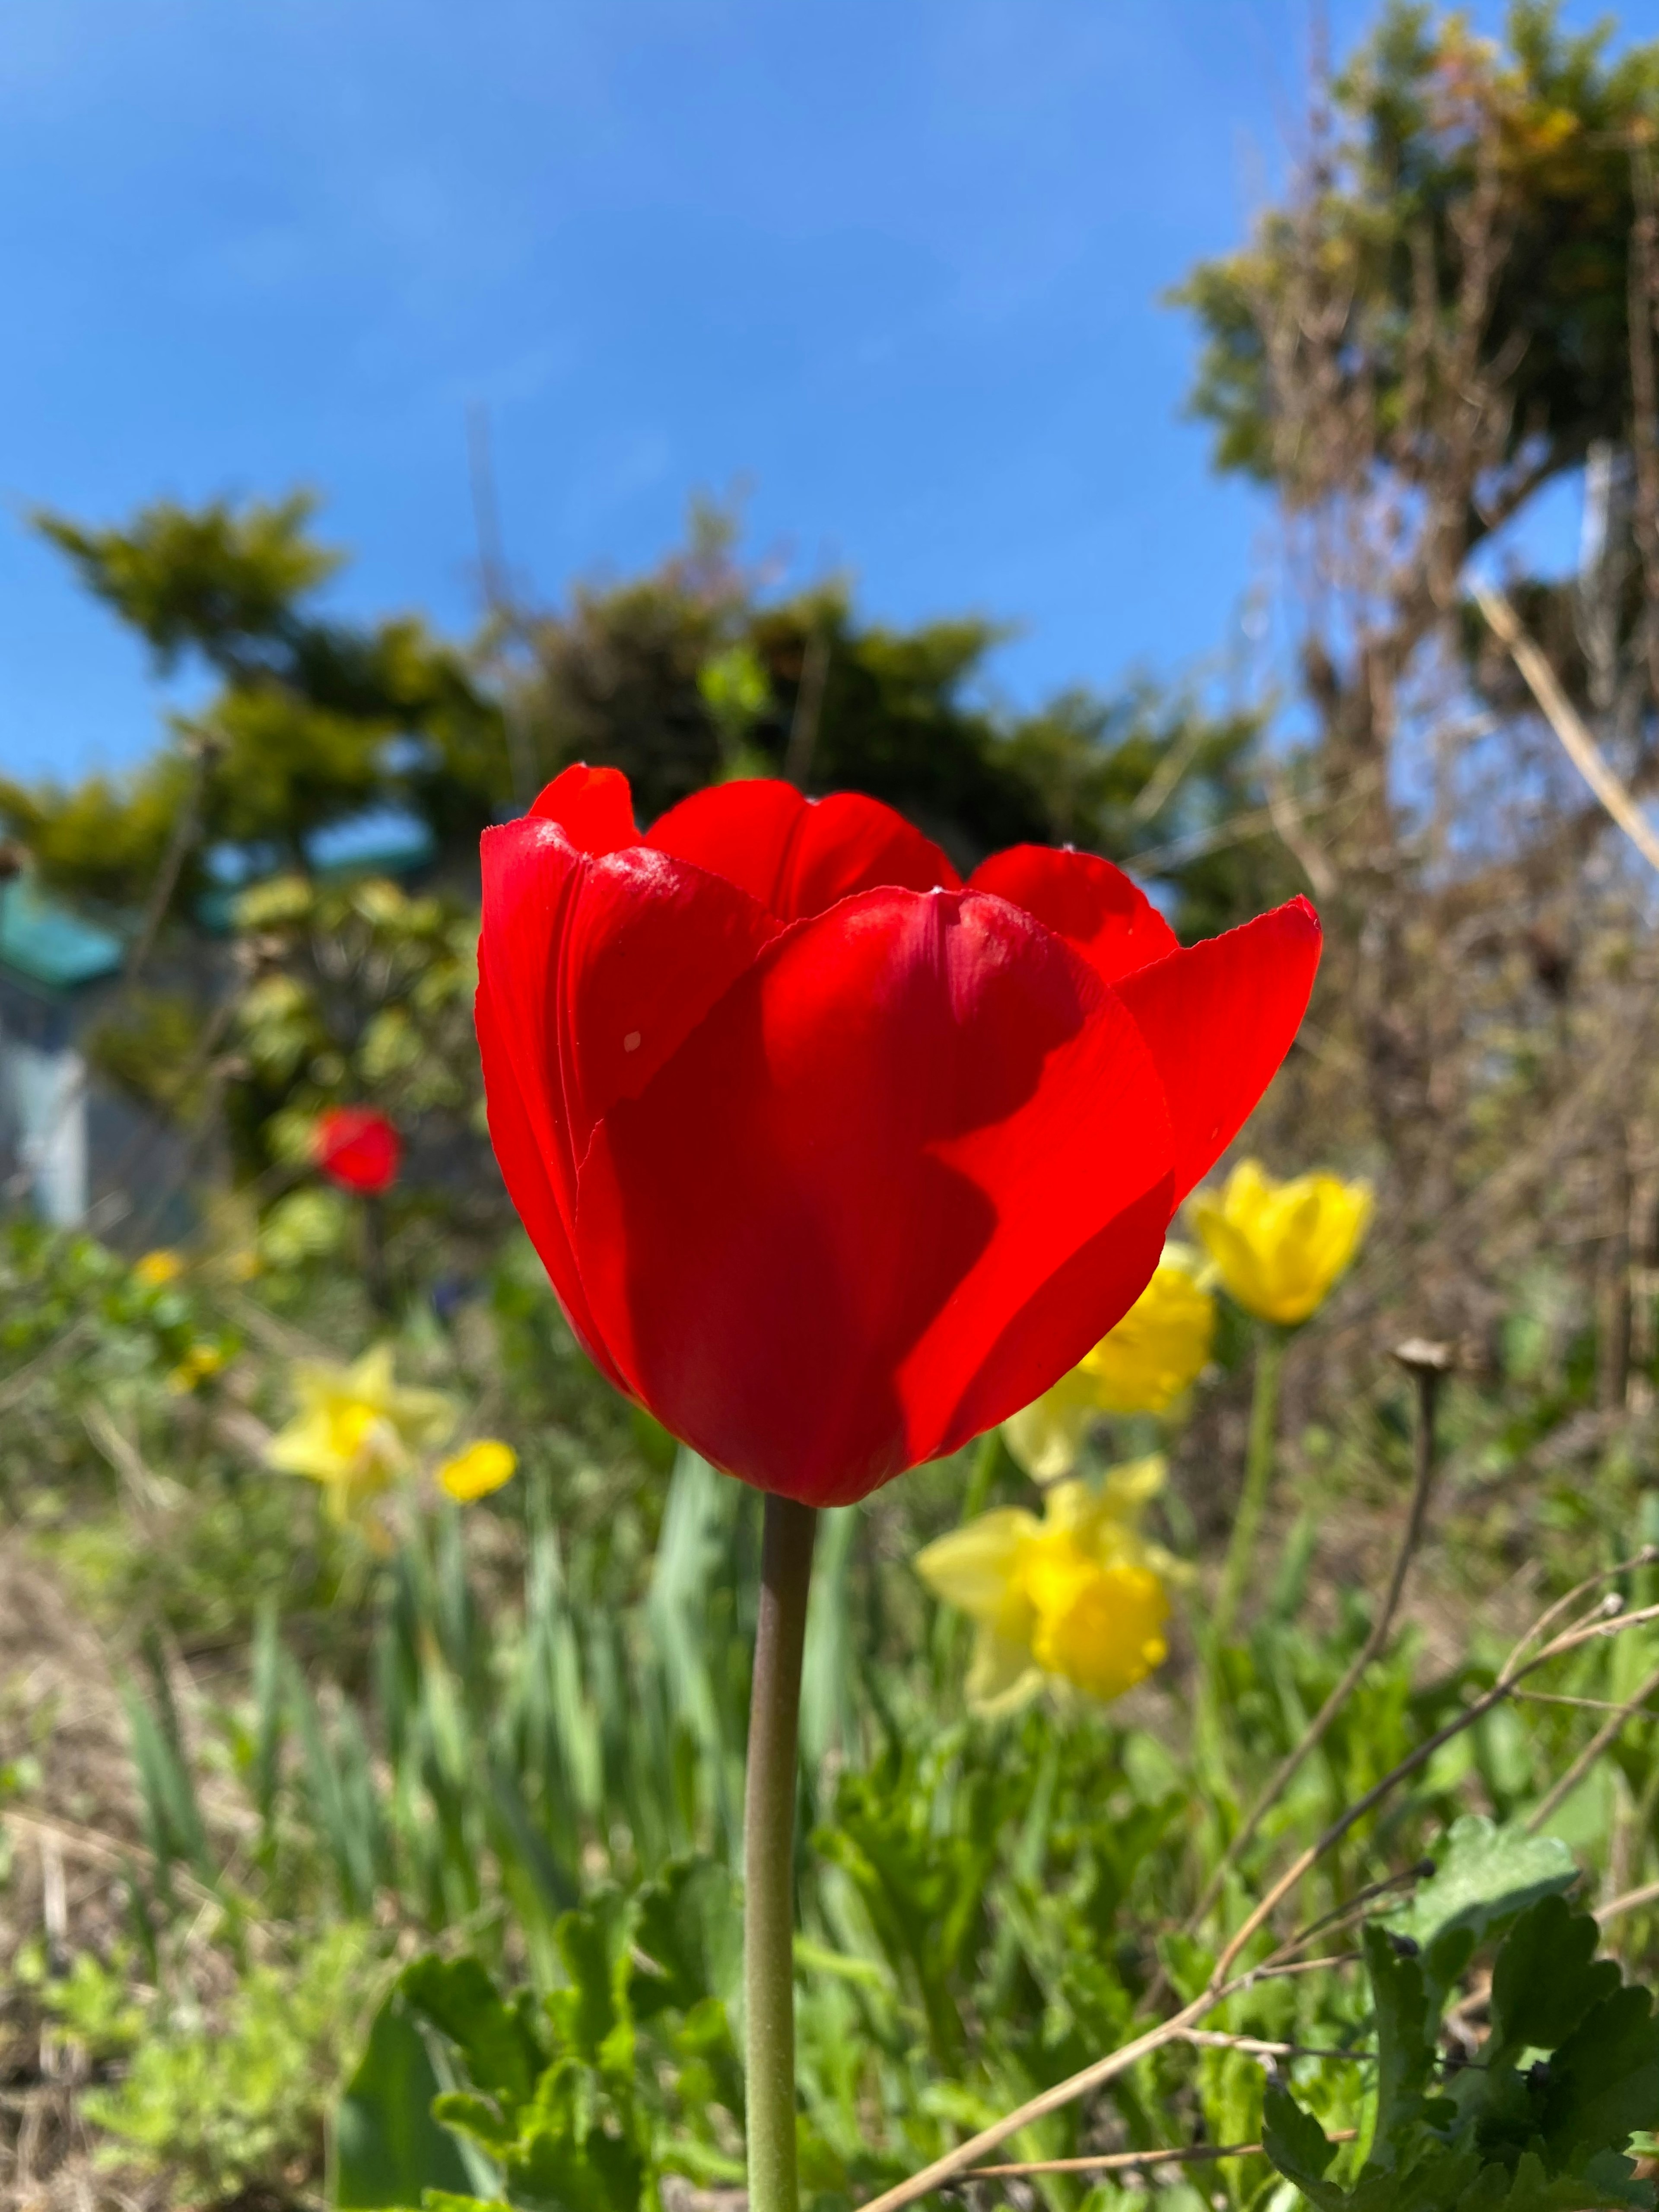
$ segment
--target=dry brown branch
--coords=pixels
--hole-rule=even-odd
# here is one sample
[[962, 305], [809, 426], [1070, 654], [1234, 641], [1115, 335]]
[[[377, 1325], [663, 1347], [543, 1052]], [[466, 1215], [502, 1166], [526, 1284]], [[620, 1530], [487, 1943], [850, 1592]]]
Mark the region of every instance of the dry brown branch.
[[1586, 1776], [1593, 1764], [1612, 1743], [1625, 1726], [1659, 1689], [1659, 1668], [1654, 1668], [1632, 1698], [1614, 1711], [1589, 1740], [1566, 1771], [1559, 1778], [1526, 1822], [1527, 1832], [1535, 1832]]
[[1653, 1881], [1621, 1893], [1594, 1910], [1594, 1916], [1599, 1924], [1659, 1900], [1659, 1881]]
[[1632, 183], [1635, 219], [1631, 234], [1627, 302], [1632, 381], [1632, 444], [1635, 480], [1633, 528], [1643, 565], [1645, 600], [1643, 625], [1650, 690], [1659, 702], [1659, 447], [1656, 447], [1655, 422], [1659, 414], [1659, 381], [1655, 374], [1655, 322], [1659, 312], [1659, 219], [1648, 129], [1633, 129], [1631, 144]]
[[[970, 2169], [962, 2179], [1008, 2179], [1058, 2172], [1104, 2172], [1212, 2161], [1229, 2158], [1261, 2155], [1263, 2148], [1259, 2142], [1235, 2145], [1160, 2148], [1150, 2151], [1108, 2153], [1066, 2159], [990, 2166]], [[1326, 2138], [1334, 2145], [1355, 2141], [1358, 2131], [1353, 2130], [1333, 2130]]]
[[1502, 587], [1476, 578], [1472, 584], [1472, 594], [1492, 629], [1505, 647], [1564, 750], [1609, 815], [1653, 868], [1659, 871], [1659, 840], [1622, 781], [1617, 776], [1560, 684], [1547, 659], [1525, 630]]

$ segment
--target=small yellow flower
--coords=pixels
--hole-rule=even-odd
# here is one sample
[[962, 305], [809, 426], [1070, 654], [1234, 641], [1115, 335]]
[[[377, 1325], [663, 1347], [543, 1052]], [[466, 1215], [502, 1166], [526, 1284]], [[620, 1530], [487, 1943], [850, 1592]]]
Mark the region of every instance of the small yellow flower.
[[498, 1489], [510, 1480], [517, 1468], [517, 1454], [510, 1445], [496, 1438], [477, 1440], [437, 1468], [436, 1479], [441, 1487], [459, 1502], [470, 1503]]
[[916, 1558], [917, 1569], [936, 1595], [973, 1618], [979, 1632], [965, 1689], [970, 1706], [981, 1712], [1006, 1711], [1025, 1701], [1048, 1678], [1057, 1678], [1102, 1701], [1115, 1698], [1139, 1682], [1168, 1656], [1164, 1631], [1170, 1610], [1165, 1579], [1181, 1571], [1165, 1553], [1140, 1536], [1137, 1525], [1142, 1507], [1162, 1487], [1165, 1463], [1156, 1455], [1113, 1469], [1097, 1493], [1080, 1480], [1059, 1483], [1046, 1494], [1042, 1519], [1018, 1508], [996, 1509], [927, 1546]]
[[306, 1476], [325, 1486], [331, 1516], [343, 1522], [360, 1519], [368, 1503], [410, 1468], [416, 1451], [441, 1446], [453, 1432], [459, 1411], [453, 1399], [437, 1390], [399, 1388], [395, 1382], [391, 1346], [376, 1346], [349, 1366], [299, 1361], [291, 1371], [300, 1412], [270, 1442], [266, 1449], [267, 1464], [278, 1470]]
[[1234, 1168], [1221, 1194], [1200, 1188], [1188, 1201], [1192, 1219], [1227, 1291], [1240, 1306], [1260, 1319], [1288, 1326], [1304, 1322], [1316, 1310], [1353, 1257], [1364, 1237], [1373, 1209], [1370, 1185], [1316, 1171], [1282, 1182], [1267, 1176], [1257, 1162], [1246, 1159]]
[[132, 1271], [135, 1279], [145, 1288], [156, 1289], [167, 1286], [179, 1278], [185, 1271], [185, 1261], [176, 1250], [162, 1248], [149, 1251], [135, 1262]]
[[201, 1382], [220, 1370], [226, 1363], [226, 1354], [222, 1348], [210, 1340], [202, 1339], [191, 1345], [179, 1364], [171, 1370], [165, 1379], [167, 1388], [179, 1395], [194, 1392]]
[[1004, 1437], [1014, 1456], [1036, 1481], [1048, 1483], [1072, 1473], [1090, 1424], [1102, 1413], [1163, 1413], [1195, 1380], [1209, 1358], [1215, 1323], [1214, 1298], [1198, 1279], [1199, 1256], [1188, 1248], [1172, 1244], [1134, 1306], [1079, 1364], [1041, 1397], [1003, 1424]]

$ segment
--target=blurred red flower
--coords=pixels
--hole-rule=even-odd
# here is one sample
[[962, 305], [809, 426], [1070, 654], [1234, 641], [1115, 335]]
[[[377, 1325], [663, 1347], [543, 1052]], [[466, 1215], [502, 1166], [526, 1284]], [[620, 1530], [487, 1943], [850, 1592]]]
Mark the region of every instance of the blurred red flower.
[[492, 1139], [507, 1184], [575, 1333], [600, 1370], [678, 1436], [732, 1474], [816, 1505], [854, 1501], [909, 1466], [948, 1452], [1037, 1397], [1115, 1324], [1152, 1275], [1175, 1207], [1223, 1151], [1269, 1083], [1300, 1024], [1320, 953], [1318, 920], [1303, 899], [1187, 951], [1130, 879], [1095, 855], [1021, 846], [988, 860], [964, 888], [946, 856], [890, 808], [852, 794], [811, 803], [780, 781], [737, 781], [693, 795], [639, 837], [622, 775], [574, 766], [544, 790], [527, 817], [485, 833], [477, 1020]]
[[312, 1139], [312, 1160], [323, 1174], [345, 1188], [364, 1194], [382, 1194], [396, 1182], [403, 1151], [403, 1139], [392, 1122], [372, 1108], [342, 1107], [325, 1109], [316, 1123]]

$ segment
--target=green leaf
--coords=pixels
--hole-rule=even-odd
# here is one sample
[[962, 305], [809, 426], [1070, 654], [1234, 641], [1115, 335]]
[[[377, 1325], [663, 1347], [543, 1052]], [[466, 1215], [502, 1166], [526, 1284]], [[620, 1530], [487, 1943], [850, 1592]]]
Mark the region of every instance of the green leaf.
[[1489, 2068], [1503, 2055], [1517, 2054], [1528, 2046], [1553, 2051], [1564, 2043], [1594, 2006], [1620, 1987], [1620, 1973], [1615, 1961], [1594, 1960], [1600, 1930], [1590, 1915], [1573, 1912], [1562, 1897], [1553, 1894], [1529, 1908], [1516, 1923], [1498, 1950], [1493, 1969], [1491, 2001], [1493, 2031], [1482, 2060]]
[[1279, 2173], [1294, 2184], [1321, 2212], [1345, 2212], [1351, 2201], [1347, 2192], [1322, 2179], [1335, 2154], [1335, 2147], [1326, 2137], [1317, 2121], [1296, 2103], [1285, 2087], [1276, 2081], [1268, 2081], [1263, 2098], [1262, 2139], [1265, 2154]]
[[[1603, 2185], [1583, 2173], [1570, 2173], [1550, 2178], [1544, 2164], [1534, 2152], [1522, 2153], [1506, 2194], [1493, 2197], [1491, 2201], [1504, 2212], [1616, 2212], [1616, 2208], [1649, 2205], [1651, 2193], [1637, 2184], [1634, 2194]], [[1487, 2167], [1481, 2179], [1504, 2172], [1501, 2167]]]
[[441, 2088], [423, 2036], [400, 1993], [394, 1989], [375, 2015], [362, 2057], [341, 2097], [333, 2118], [331, 2202], [339, 2212], [353, 2212], [353, 2208], [416, 2207], [428, 2189], [465, 2193], [471, 2179], [454, 2142], [432, 2116], [432, 2105]]
[[1477, 1941], [1541, 1899], [1567, 1889], [1577, 1878], [1577, 1868], [1567, 1846], [1555, 1837], [1528, 1837], [1515, 1828], [1500, 1827], [1482, 1814], [1462, 1816], [1449, 1830], [1438, 1856], [1437, 1873], [1419, 1887], [1410, 1905], [1390, 1923], [1426, 1950], [1450, 1930], [1469, 1929]]
[[629, 1983], [629, 2002], [636, 2018], [647, 2019], [666, 2007], [688, 2012], [711, 1995], [729, 2005], [737, 1995], [741, 1972], [741, 1914], [732, 1877], [725, 1866], [702, 1857], [674, 1861], [638, 1893], [634, 1945], [657, 1972], [635, 1970]]
[[526, 2148], [509, 2167], [509, 2192], [515, 2201], [558, 2206], [562, 2212], [637, 2212], [645, 2191], [646, 2164], [630, 2142], [592, 2129], [580, 2141], [550, 2130], [538, 2130], [527, 2138]]
[[561, 1956], [570, 1978], [570, 1988], [553, 1993], [546, 2008], [564, 2044], [609, 2077], [632, 2085], [634, 2033], [628, 1996], [635, 1916], [631, 1901], [615, 1891], [600, 1893], [591, 1904], [562, 1917], [554, 1929]]
[[450, 2090], [436, 2097], [432, 2106], [434, 2118], [445, 2127], [469, 2136], [494, 2155], [510, 2148], [517, 2141], [517, 2129], [507, 2121], [493, 2100], [474, 2091]]
[[1581, 2170], [1589, 2159], [1606, 2151], [1623, 2153], [1633, 2132], [1650, 2123], [1659, 2106], [1659, 2021], [1653, 2016], [1648, 1991], [1634, 1985], [1618, 1990], [1598, 2002], [1552, 2057], [1542, 2105], [1542, 2131], [1558, 2170]]
[[1363, 1930], [1363, 1950], [1371, 1984], [1378, 2033], [1377, 2116], [1370, 2166], [1384, 2169], [1400, 2165], [1407, 2153], [1410, 2131], [1423, 2115], [1425, 2094], [1433, 2075], [1437, 2008], [1431, 2010], [1421, 1959], [1414, 1951], [1396, 1948], [1396, 1939], [1373, 1923]]
[[427, 1956], [406, 1967], [398, 1984], [410, 2006], [453, 2044], [473, 2086], [495, 2099], [507, 2120], [532, 2097], [544, 2057], [532, 2034], [524, 2009], [501, 2001], [480, 1962], [469, 1957], [448, 1961]]

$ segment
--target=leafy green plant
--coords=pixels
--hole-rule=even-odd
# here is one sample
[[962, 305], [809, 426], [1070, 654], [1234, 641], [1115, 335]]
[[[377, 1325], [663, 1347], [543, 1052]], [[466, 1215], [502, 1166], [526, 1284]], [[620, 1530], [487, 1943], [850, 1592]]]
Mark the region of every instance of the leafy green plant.
[[362, 1925], [339, 1924], [321, 1933], [289, 1966], [254, 1966], [242, 1979], [221, 2019], [206, 2019], [197, 2007], [156, 2005], [134, 2048], [125, 2079], [85, 2094], [87, 2116], [110, 2135], [123, 2157], [175, 2173], [198, 2196], [216, 2199], [253, 2186], [287, 2195], [295, 2179], [319, 2167], [322, 2125], [357, 2041], [360, 2021], [381, 1972], [374, 1938]]
[[[1376, 1925], [1364, 1930], [1363, 1954], [1375, 2012], [1378, 2081], [1368, 2152], [1348, 2187], [1330, 2179], [1336, 2148], [1282, 2082], [1266, 2091], [1263, 2144], [1275, 2167], [1322, 2212], [1451, 2212], [1454, 2206], [1516, 2212], [1570, 2212], [1653, 2204], [1652, 2185], [1634, 2179], [1632, 2139], [1651, 2121], [1659, 2089], [1659, 2027], [1648, 1989], [1624, 1983], [1617, 1961], [1596, 1958], [1598, 1925], [1558, 1893], [1544, 1896], [1519, 1912], [1451, 1913], [1428, 1945]], [[1506, 1927], [1492, 1964], [1489, 2033], [1467, 2060], [1444, 2060], [1439, 2045], [1444, 2000], [1468, 1967], [1479, 1938]]]

